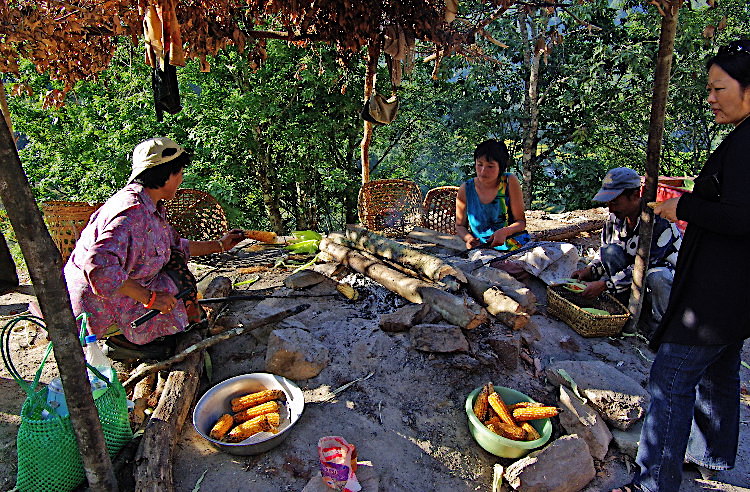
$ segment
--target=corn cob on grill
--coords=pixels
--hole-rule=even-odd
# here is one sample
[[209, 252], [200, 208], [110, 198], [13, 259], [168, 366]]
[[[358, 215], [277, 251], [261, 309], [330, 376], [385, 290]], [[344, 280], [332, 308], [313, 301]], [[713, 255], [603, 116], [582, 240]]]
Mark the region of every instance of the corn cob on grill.
[[557, 407], [546, 406], [541, 407], [537, 407], [517, 408], [513, 410], [512, 415], [516, 421], [525, 421], [546, 418], [553, 417], [559, 414]]
[[228, 414], [224, 414], [218, 419], [216, 423], [212, 428], [209, 434], [211, 438], [218, 440], [222, 440], [229, 430], [231, 429], [234, 424], [234, 418]]
[[267, 243], [275, 243], [277, 235], [273, 232], [252, 230], [245, 230], [244, 233], [245, 238], [252, 239], [262, 242]]
[[240, 424], [233, 428], [226, 436], [226, 441], [234, 443], [240, 442], [259, 432], [266, 431], [275, 432], [280, 422], [280, 418], [278, 413], [267, 413], [256, 417]]
[[239, 412], [248, 408], [252, 407], [274, 400], [285, 400], [285, 393], [281, 390], [264, 390], [240, 397], [232, 399], [230, 403], [233, 412]]

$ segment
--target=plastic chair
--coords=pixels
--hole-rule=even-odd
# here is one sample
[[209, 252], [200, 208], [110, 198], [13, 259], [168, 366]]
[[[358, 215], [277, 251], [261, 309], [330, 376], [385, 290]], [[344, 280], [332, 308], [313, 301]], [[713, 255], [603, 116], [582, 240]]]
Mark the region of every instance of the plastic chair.
[[423, 226], [436, 231], [454, 235], [455, 231], [456, 205], [456, 198], [459, 188], [456, 186], [443, 186], [430, 189], [425, 196], [423, 204], [424, 213], [423, 218]]
[[366, 183], [360, 188], [358, 200], [358, 215], [363, 226], [369, 230], [388, 236], [393, 237], [406, 235], [415, 227], [422, 224], [422, 198], [420, 189], [415, 182], [409, 180], [395, 179], [386, 179], [384, 180], [374, 180]]
[[228, 231], [228, 222], [223, 208], [213, 196], [205, 192], [193, 189], [179, 189], [174, 199], [164, 201], [167, 212], [167, 219], [183, 238], [199, 241], [208, 240], [215, 240], [220, 238]]
[[99, 203], [90, 204], [85, 202], [57, 201], [42, 202], [42, 210], [44, 218], [53, 241], [62, 255], [63, 264], [67, 261], [73, 250], [82, 230], [87, 226], [90, 216], [103, 204]]

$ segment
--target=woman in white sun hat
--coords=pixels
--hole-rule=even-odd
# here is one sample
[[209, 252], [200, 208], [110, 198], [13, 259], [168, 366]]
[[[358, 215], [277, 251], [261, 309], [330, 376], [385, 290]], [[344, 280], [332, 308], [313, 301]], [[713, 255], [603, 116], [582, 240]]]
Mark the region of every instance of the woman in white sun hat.
[[[193, 241], [182, 238], [167, 221], [165, 208], [161, 200], [173, 199], [183, 179], [183, 170], [190, 160], [188, 152], [170, 138], [150, 138], [137, 145], [133, 152], [132, 171], [128, 183], [92, 215], [64, 269], [74, 314], [89, 313], [89, 330], [100, 338], [112, 335], [111, 341], [140, 346], [165, 336], [184, 331], [189, 324], [201, 318], [194, 300], [194, 279], [187, 269], [187, 259], [192, 256], [224, 252], [243, 240], [241, 231], [233, 230], [216, 241]], [[135, 328], [130, 322], [152, 309], [159, 310], [161, 314]], [[176, 295], [192, 283], [192, 302], [177, 299]]]

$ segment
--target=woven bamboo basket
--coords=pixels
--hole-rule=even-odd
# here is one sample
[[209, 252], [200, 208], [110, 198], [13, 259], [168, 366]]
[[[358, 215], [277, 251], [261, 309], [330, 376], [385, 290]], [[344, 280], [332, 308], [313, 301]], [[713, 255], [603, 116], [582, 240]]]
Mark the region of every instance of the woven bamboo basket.
[[456, 186], [444, 186], [431, 189], [426, 193], [423, 205], [424, 212], [423, 219], [423, 227], [448, 234], [455, 234], [456, 198], [459, 188]]
[[223, 208], [213, 196], [205, 192], [192, 189], [179, 189], [174, 199], [164, 201], [167, 212], [167, 219], [177, 231], [181, 237], [195, 241], [214, 240], [221, 238], [228, 231], [228, 222]]
[[[629, 314], [625, 306], [609, 293], [604, 293], [592, 301], [585, 300], [580, 295], [567, 291], [563, 286], [548, 286], [547, 291], [547, 313], [563, 321], [579, 334], [584, 337], [606, 337], [619, 335], [628, 319]], [[608, 311], [611, 315], [595, 315], [583, 310], [584, 307], [591, 307]]]
[[67, 261], [73, 250], [81, 232], [86, 226], [92, 213], [100, 207], [100, 203], [91, 204], [84, 202], [58, 201], [48, 201], [42, 203], [42, 212], [49, 231], [54, 243], [61, 252], [63, 263]]
[[363, 226], [369, 230], [391, 237], [403, 236], [409, 233], [413, 228], [422, 224], [422, 199], [421, 192], [417, 184], [411, 180], [391, 179], [385, 180], [374, 180], [366, 183], [360, 188], [358, 200], [358, 215]]

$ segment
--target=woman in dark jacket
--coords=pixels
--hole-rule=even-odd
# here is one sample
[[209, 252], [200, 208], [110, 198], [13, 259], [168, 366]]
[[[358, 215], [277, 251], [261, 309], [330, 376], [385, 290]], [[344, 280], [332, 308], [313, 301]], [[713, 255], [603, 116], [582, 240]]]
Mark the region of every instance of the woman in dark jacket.
[[750, 290], [746, 287], [750, 272], [750, 139], [750, 39], [725, 45], [708, 63], [708, 100], [717, 123], [735, 125], [734, 129], [713, 153], [695, 181], [694, 192], [656, 204], [655, 214], [670, 220], [686, 220], [688, 224], [679, 255], [669, 306], [650, 344], [657, 354], [651, 369], [649, 384], [651, 402], [645, 419], [636, 460], [640, 468], [632, 483], [619, 489], [626, 491], [670, 492], [679, 490], [684, 462], [696, 464], [703, 474], [730, 469], [734, 466], [738, 444], [740, 387], [739, 375], [740, 357], [744, 339], [750, 336]]

